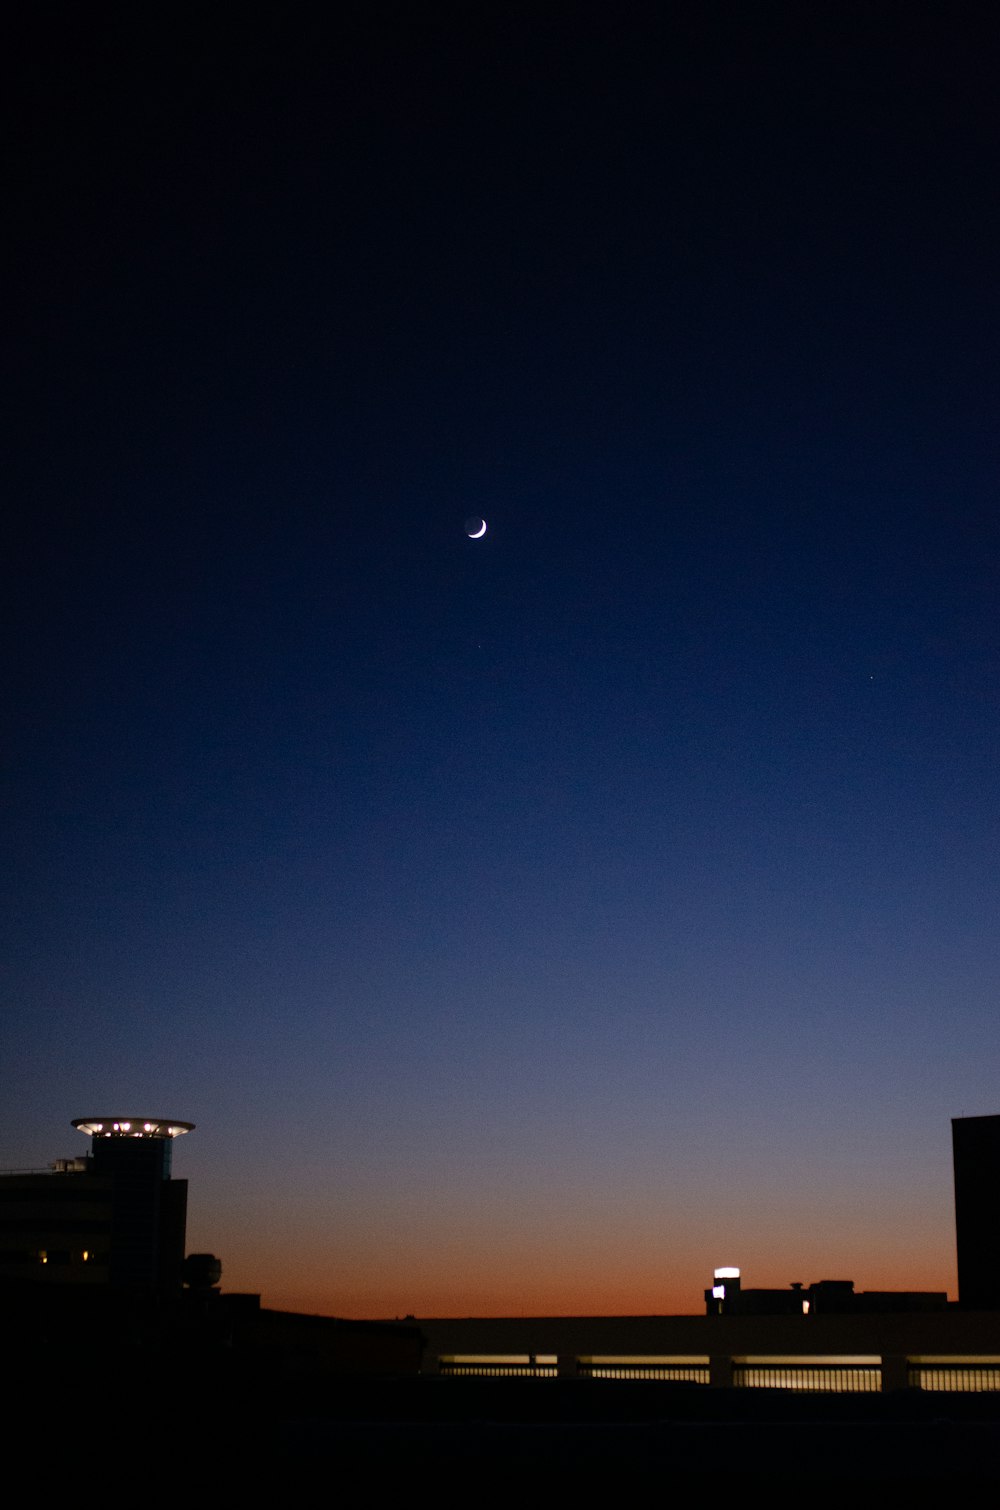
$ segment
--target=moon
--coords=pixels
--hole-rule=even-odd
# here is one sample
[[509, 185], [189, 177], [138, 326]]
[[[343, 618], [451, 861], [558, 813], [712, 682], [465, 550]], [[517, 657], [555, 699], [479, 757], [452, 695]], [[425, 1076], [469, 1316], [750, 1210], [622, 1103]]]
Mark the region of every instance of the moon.
[[470, 539], [479, 539], [485, 536], [487, 532], [487, 525], [485, 519], [475, 516], [465, 520], [465, 531]]

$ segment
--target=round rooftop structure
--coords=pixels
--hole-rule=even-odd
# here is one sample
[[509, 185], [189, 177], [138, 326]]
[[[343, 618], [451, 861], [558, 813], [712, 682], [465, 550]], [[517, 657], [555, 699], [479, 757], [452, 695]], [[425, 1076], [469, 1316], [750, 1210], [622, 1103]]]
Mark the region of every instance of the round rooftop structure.
[[175, 1119], [119, 1116], [115, 1117], [94, 1117], [74, 1119], [71, 1124], [78, 1130], [95, 1138], [112, 1138], [117, 1137], [171, 1139], [194, 1130], [195, 1124]]

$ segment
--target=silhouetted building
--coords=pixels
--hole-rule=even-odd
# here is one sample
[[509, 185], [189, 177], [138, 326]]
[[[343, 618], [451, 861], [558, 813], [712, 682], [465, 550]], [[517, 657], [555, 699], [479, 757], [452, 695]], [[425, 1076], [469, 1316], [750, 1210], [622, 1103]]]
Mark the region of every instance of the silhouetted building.
[[948, 1309], [947, 1292], [855, 1291], [853, 1280], [823, 1280], [807, 1286], [794, 1282], [786, 1289], [746, 1289], [742, 1287], [739, 1268], [720, 1268], [715, 1271], [713, 1286], [705, 1291], [706, 1315], [743, 1315], [747, 1316], [876, 1314], [924, 1312]]
[[93, 1138], [90, 1157], [58, 1160], [47, 1170], [7, 1174], [0, 1182], [0, 1275], [5, 1280], [57, 1286], [80, 1285], [163, 1292], [179, 1289], [185, 1247], [187, 1182], [170, 1179], [172, 1139], [193, 1129], [193, 1124], [169, 1119], [119, 1118], [77, 1119], [72, 1125]]
[[996, 1309], [1000, 1305], [998, 1281], [1000, 1277], [1000, 1115], [952, 1119], [956, 1230], [959, 1303], [963, 1308], [978, 1310]]
[[188, 1390], [193, 1363], [203, 1391], [234, 1387], [239, 1398], [288, 1386], [359, 1375], [390, 1376], [418, 1373], [424, 1338], [413, 1324], [339, 1320], [263, 1309], [259, 1294], [221, 1293], [222, 1264], [213, 1253], [185, 1254], [187, 1181], [171, 1179], [171, 1144], [194, 1125], [169, 1118], [78, 1118], [72, 1125], [93, 1139], [86, 1157], [57, 1159], [47, 1170], [5, 1172], [0, 1180], [0, 1318], [7, 1352], [21, 1374], [29, 1367], [40, 1382], [54, 1369], [87, 1366], [114, 1378], [141, 1356], [155, 1362], [161, 1387], [176, 1387], [182, 1373]]

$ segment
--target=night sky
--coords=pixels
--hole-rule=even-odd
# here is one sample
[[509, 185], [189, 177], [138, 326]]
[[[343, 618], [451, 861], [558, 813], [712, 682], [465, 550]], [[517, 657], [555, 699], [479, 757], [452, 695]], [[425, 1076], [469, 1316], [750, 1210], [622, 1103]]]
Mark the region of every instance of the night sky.
[[70, 1118], [131, 1113], [193, 1120], [173, 1168], [191, 1181], [188, 1248], [220, 1254], [227, 1288], [261, 1290], [266, 1303], [343, 1315], [695, 1312], [715, 1264], [739, 1264], [751, 1286], [852, 1277], [860, 1288], [955, 1288], [949, 1118], [998, 1112], [998, 465], [1000, 11], [990, 4], [428, 4], [32, 7], [6, 18], [8, 124], [5, 509], [4, 1167], [35, 1167], [87, 1147]]

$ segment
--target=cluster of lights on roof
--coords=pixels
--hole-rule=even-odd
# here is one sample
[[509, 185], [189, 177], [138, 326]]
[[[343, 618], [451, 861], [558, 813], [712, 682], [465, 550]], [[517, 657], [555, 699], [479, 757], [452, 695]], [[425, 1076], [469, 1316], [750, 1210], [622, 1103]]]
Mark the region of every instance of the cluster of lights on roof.
[[84, 1118], [75, 1120], [71, 1123], [77, 1130], [94, 1137], [174, 1138], [193, 1130], [195, 1124], [168, 1119], [114, 1118]]

